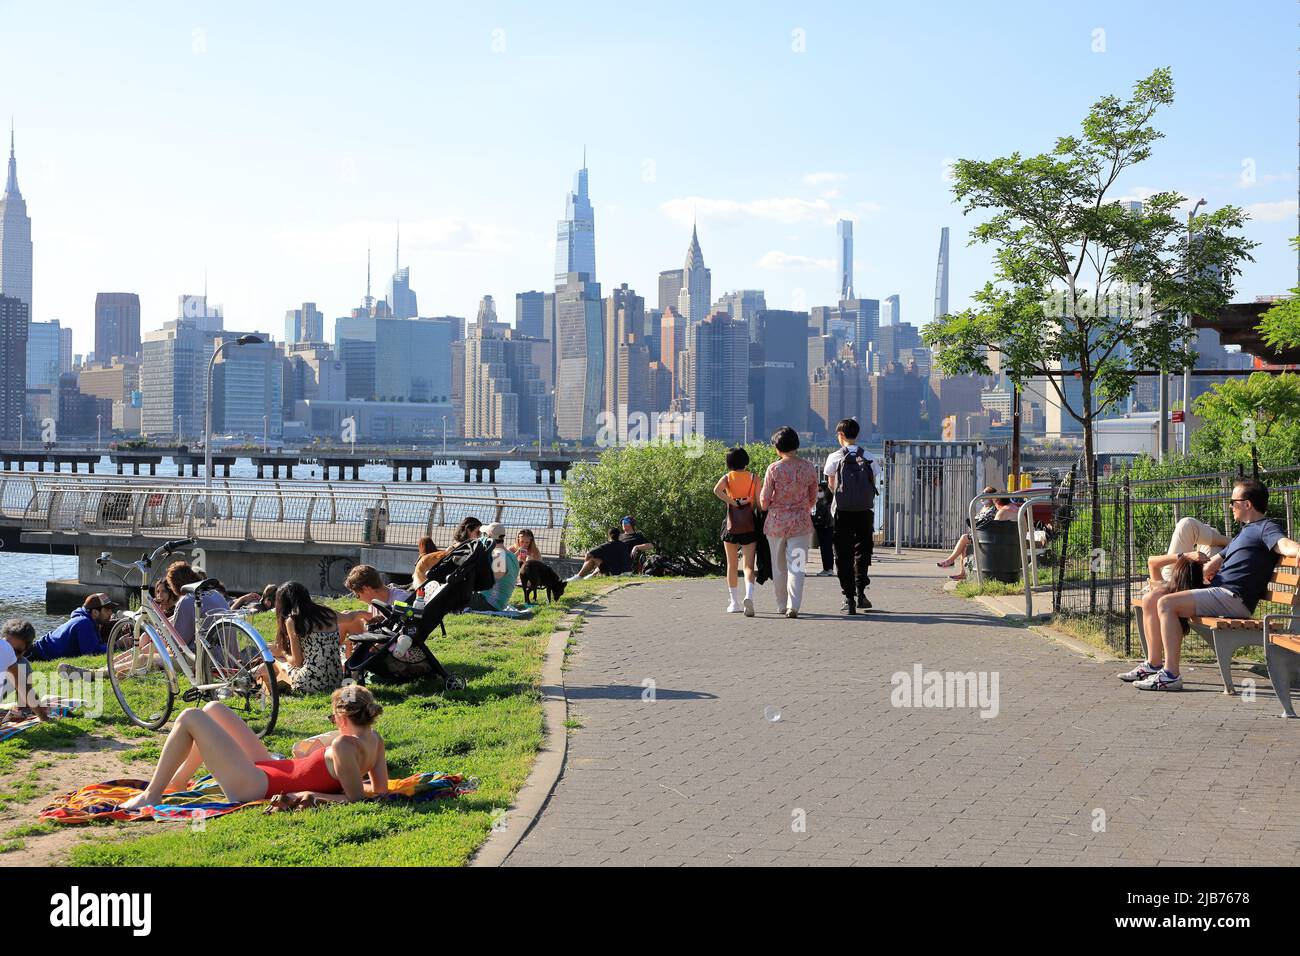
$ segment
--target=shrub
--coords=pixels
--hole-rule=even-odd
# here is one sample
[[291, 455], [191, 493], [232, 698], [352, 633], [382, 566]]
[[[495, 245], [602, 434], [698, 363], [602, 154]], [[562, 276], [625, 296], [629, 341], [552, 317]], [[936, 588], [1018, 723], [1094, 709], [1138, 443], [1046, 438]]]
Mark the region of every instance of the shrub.
[[[724, 557], [719, 535], [726, 508], [711, 491], [725, 469], [725, 446], [720, 442], [705, 442], [701, 445], [664, 444], [629, 446], [604, 452], [598, 461], [576, 464], [565, 484], [565, 497], [569, 508], [570, 528], [567, 541], [569, 552], [578, 554], [607, 540], [608, 528], [616, 527], [624, 514], [633, 516], [641, 533], [654, 543], [657, 551], [672, 556], [700, 573], [721, 573]], [[777, 458], [775, 450], [768, 444], [752, 443], [746, 447], [751, 459], [750, 467], [761, 481], [766, 466]]]

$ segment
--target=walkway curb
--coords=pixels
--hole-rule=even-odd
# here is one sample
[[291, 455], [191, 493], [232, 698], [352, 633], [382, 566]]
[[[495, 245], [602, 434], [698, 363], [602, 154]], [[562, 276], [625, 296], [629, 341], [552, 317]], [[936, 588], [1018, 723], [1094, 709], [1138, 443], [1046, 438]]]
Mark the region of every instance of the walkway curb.
[[1037, 614], [1034, 620], [1027, 620], [1022, 612], [1016, 613], [1007, 611], [996, 596], [974, 595], [973, 599], [999, 617], [1007, 620], [1025, 624], [1028, 629], [1064, 646], [1078, 655], [1102, 662], [1124, 660], [1124, 659], [1079, 640], [1049, 625], [1037, 622]]
[[635, 580], [617, 582], [591, 595], [561, 618], [550, 637], [543, 661], [540, 686], [543, 712], [543, 741], [528, 777], [505, 814], [494, 821], [494, 827], [466, 865], [474, 867], [500, 867], [531, 829], [545, 807], [564, 770], [568, 751], [567, 696], [564, 681], [565, 651], [573, 629], [595, 605], [598, 600], [615, 591], [645, 582]]

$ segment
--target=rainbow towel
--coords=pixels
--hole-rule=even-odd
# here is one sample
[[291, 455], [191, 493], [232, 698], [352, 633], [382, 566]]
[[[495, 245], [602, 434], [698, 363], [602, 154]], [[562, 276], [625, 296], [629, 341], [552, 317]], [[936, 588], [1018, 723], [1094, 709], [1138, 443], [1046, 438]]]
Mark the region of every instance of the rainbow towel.
[[[42, 698], [42, 704], [50, 709], [51, 716], [58, 717], [68, 716], [84, 705], [80, 699], [64, 698]], [[41, 721], [37, 717], [33, 716], [21, 721], [0, 724], [0, 741], [7, 740], [26, 730], [39, 725]], [[3, 708], [8, 711], [13, 708]]]
[[[39, 812], [40, 819], [58, 823], [79, 824], [102, 820], [131, 821], [149, 819], [161, 821], [185, 821], [218, 816], [269, 802], [264, 800], [239, 803], [227, 801], [218, 783], [209, 774], [191, 781], [188, 790], [166, 794], [161, 803], [134, 811], [122, 811], [119, 806], [147, 788], [148, 781], [136, 779], [119, 779], [88, 785], [57, 797]], [[477, 780], [457, 774], [430, 772], [410, 776], [390, 784], [389, 798], [417, 803], [459, 795], [477, 789]]]

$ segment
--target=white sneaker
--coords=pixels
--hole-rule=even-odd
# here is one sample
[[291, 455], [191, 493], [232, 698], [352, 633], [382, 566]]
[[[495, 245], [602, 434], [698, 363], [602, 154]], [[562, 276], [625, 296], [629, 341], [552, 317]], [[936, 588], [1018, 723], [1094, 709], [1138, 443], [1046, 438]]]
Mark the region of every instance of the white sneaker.
[[739, 613], [742, 609], [734, 597], [730, 601], [726, 611], [729, 613]]
[[794, 619], [798, 618], [798, 610], [794, 608], [789, 608], [785, 613], [785, 617], [789, 619]]
[[564, 578], [565, 583], [571, 583], [581, 579], [580, 574], [575, 574], [565, 579]]
[[1160, 669], [1159, 667], [1152, 667], [1145, 661], [1144, 661], [1132, 670], [1116, 675], [1120, 680], [1128, 682], [1135, 682], [1144, 680], [1158, 673]]
[[1143, 691], [1180, 691], [1184, 688], [1181, 675], [1176, 676], [1172, 675], [1162, 668], [1158, 673], [1143, 680], [1135, 682], [1133, 686]]
[[746, 597], [743, 601], [744, 616], [753, 618], [755, 616], [754, 603], [751, 598]]

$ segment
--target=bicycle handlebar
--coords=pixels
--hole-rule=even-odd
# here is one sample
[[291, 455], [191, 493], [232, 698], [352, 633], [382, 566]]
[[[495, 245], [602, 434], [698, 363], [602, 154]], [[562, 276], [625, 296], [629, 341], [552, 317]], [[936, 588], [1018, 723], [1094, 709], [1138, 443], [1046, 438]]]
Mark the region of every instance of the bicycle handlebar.
[[145, 573], [158, 558], [189, 547], [195, 544], [196, 540], [191, 538], [166, 541], [152, 553], [135, 562], [124, 562], [113, 559], [110, 552], [102, 552], [95, 562], [98, 568], [102, 569], [107, 565], [111, 565], [127, 571], [136, 570], [146, 577]]

